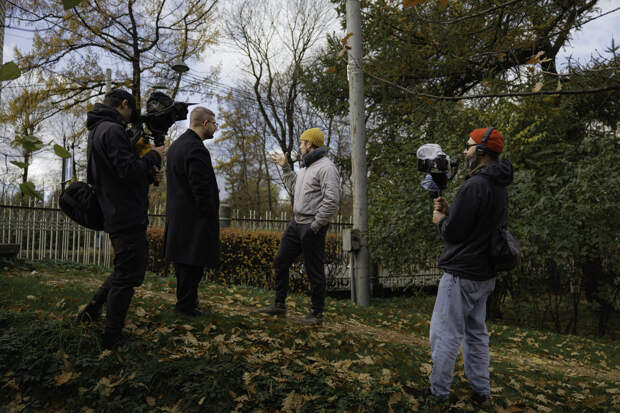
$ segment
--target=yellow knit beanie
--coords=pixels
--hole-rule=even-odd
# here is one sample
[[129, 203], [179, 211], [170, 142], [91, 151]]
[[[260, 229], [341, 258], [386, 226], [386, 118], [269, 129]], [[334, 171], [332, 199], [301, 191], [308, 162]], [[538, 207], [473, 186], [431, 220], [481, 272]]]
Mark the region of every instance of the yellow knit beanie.
[[322, 131], [318, 128], [311, 128], [302, 133], [300, 140], [310, 141], [314, 146], [318, 147], [322, 147], [324, 144], [324, 135]]

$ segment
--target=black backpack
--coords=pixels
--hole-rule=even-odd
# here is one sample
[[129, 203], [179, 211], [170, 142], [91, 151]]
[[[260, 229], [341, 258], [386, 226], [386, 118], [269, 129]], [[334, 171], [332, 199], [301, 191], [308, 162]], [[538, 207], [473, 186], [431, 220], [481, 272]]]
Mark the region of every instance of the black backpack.
[[[63, 190], [59, 199], [59, 204], [60, 208], [67, 216], [80, 225], [93, 230], [102, 230], [104, 225], [104, 220], [102, 212], [96, 196], [94, 186], [84, 182], [73, 182]], [[92, 146], [94, 140], [91, 133], [90, 145], [88, 147], [88, 164], [93, 163]], [[88, 174], [87, 182], [94, 182]]]
[[[490, 263], [496, 272], [503, 272], [510, 271], [517, 267], [522, 257], [522, 252], [518, 243], [515, 237], [506, 227], [506, 211], [503, 211], [499, 222], [495, 224], [494, 228], [489, 239], [489, 259]], [[487, 177], [492, 184], [496, 185], [494, 182]], [[496, 205], [499, 203], [496, 200]]]
[[95, 193], [94, 187], [84, 182], [73, 182], [62, 192], [59, 201], [60, 208], [67, 216], [80, 225], [93, 230], [103, 230], [103, 215]]
[[492, 233], [490, 239], [490, 261], [496, 272], [511, 271], [519, 264], [522, 256], [522, 252], [516, 239], [511, 232], [507, 230], [503, 225], [496, 228]]

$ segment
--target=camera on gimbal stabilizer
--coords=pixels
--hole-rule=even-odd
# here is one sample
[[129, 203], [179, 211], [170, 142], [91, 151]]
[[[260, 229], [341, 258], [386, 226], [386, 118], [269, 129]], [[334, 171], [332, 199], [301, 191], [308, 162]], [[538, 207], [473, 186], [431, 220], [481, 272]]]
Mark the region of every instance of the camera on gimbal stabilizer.
[[[188, 106], [196, 104], [194, 103], [178, 102], [174, 101], [167, 95], [161, 92], [154, 92], [148, 99], [146, 107], [146, 113], [139, 116], [139, 120], [133, 126], [130, 133], [132, 137], [132, 147], [142, 138], [146, 145], [152, 139], [154, 146], [162, 146], [169, 128], [177, 121], [187, 119]], [[148, 128], [148, 132], [145, 131], [144, 126]]]
[[422, 183], [423, 188], [428, 190], [432, 199], [441, 196], [441, 191], [447, 188], [448, 181], [452, 180], [458, 171], [459, 161], [450, 159], [448, 155], [444, 153], [440, 146], [436, 144], [424, 144], [417, 150], [418, 166], [418, 170], [427, 174]]

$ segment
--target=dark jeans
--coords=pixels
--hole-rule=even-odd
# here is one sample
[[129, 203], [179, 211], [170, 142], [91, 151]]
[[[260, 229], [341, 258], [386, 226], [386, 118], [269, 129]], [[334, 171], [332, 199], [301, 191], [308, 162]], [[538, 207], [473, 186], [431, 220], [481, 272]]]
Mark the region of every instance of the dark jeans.
[[121, 333], [129, 306], [134, 293], [134, 288], [140, 286], [144, 279], [148, 257], [148, 248], [145, 229], [134, 229], [129, 231], [125, 231], [109, 234], [114, 251], [114, 271], [109, 275], [95, 294], [93, 299], [100, 308], [105, 302], [107, 307], [105, 333], [113, 335]]
[[276, 303], [284, 304], [288, 293], [289, 281], [289, 268], [301, 253], [303, 252], [304, 266], [309, 278], [311, 289], [312, 312], [317, 313], [322, 313], [324, 308], [326, 285], [326, 280], [324, 268], [325, 254], [324, 254], [326, 234], [328, 229], [328, 225], [322, 227], [316, 235], [310, 228], [310, 224], [297, 224], [293, 218], [289, 223], [282, 237], [280, 246], [275, 259], [275, 267]]
[[198, 307], [198, 301], [197, 288], [203, 276], [203, 267], [190, 265], [179, 263], [174, 263], [174, 265], [177, 281], [177, 298], [176, 309], [182, 312], [188, 312]]

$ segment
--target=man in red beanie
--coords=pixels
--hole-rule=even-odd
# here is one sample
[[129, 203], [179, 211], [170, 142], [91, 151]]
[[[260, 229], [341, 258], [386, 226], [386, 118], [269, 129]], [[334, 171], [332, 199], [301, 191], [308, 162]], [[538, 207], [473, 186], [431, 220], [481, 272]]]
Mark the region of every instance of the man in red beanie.
[[489, 249], [491, 233], [499, 226], [506, 223], [508, 198], [506, 187], [513, 181], [513, 171], [510, 162], [499, 158], [504, 149], [503, 137], [498, 130], [491, 127], [472, 130], [465, 145], [464, 155], [469, 174], [465, 182], [459, 189], [450, 207], [444, 197], [434, 199], [433, 223], [437, 224], [437, 230], [445, 245], [439, 259], [439, 267], [445, 271], [439, 285], [430, 328], [430, 344], [432, 353], [433, 367], [430, 376], [430, 398], [448, 400], [459, 346], [461, 346], [464, 360], [465, 373], [472, 386], [472, 401], [483, 406], [490, 405], [489, 343], [486, 325], [486, 302], [495, 285], [496, 273], [489, 260]]

